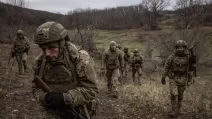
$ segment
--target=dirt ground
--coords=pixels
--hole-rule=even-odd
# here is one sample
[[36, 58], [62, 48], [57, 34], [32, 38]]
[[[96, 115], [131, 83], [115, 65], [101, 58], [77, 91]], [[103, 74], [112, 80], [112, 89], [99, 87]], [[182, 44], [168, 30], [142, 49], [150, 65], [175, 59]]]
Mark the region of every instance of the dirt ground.
[[[8, 67], [8, 56], [10, 49], [10, 45], [0, 45], [0, 105], [0, 119], [52, 119], [57, 118], [50, 115], [46, 114], [45, 110], [37, 103], [32, 94], [31, 89], [32, 84], [31, 83], [33, 77], [32, 64], [33, 59], [40, 53], [36, 46], [32, 46], [30, 53], [34, 55], [29, 55], [28, 62], [30, 69], [29, 73], [25, 73], [24, 75], [17, 75], [17, 67], [16, 62], [12, 69]], [[98, 96], [99, 100], [99, 106], [96, 118], [99, 119], [168, 119], [167, 112], [163, 107], [164, 106], [159, 107], [152, 105], [148, 102], [141, 104], [135, 100], [133, 101], [127, 100], [124, 95], [120, 94], [120, 98], [116, 99], [113, 98], [108, 95], [107, 92], [105, 81], [103, 77], [99, 77], [97, 82], [100, 87]], [[188, 113], [181, 115], [178, 119], [212, 119], [212, 94], [207, 94], [203, 98], [209, 100], [209, 104], [208, 111], [202, 110], [203, 108], [199, 107], [200, 110], [187, 112]], [[204, 92], [207, 86], [212, 87], [211, 82], [209, 83], [205, 83], [203, 88], [200, 84], [205, 82], [201, 82], [196, 85], [197, 87], [192, 88], [198, 88]], [[137, 86], [138, 89], [143, 87], [141, 86], [145, 85]], [[209, 74], [208, 79], [212, 78]], [[131, 81], [127, 81], [126, 85]], [[159, 83], [157, 80], [153, 82]], [[208, 93], [212, 93], [209, 90]], [[195, 109], [199, 109], [196, 106]], [[128, 96], [131, 97], [131, 95]]]

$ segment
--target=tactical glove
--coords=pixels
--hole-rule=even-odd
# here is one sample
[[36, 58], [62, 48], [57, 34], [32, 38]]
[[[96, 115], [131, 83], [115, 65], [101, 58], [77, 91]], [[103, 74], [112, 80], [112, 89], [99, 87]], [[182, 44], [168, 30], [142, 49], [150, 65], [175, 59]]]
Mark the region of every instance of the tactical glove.
[[62, 109], [66, 107], [67, 106], [64, 101], [63, 93], [57, 92], [50, 92], [48, 93], [47, 93], [45, 97], [45, 101], [47, 105], [48, 108], [55, 109]]
[[165, 77], [162, 77], [161, 82], [164, 86], [166, 83]]

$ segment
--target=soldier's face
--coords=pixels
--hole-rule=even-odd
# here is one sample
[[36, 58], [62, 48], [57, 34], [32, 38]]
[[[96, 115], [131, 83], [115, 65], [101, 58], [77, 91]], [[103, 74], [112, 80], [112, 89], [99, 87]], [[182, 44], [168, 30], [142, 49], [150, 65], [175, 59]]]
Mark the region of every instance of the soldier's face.
[[138, 56], [140, 54], [138, 53], [134, 53], [135, 56]]
[[116, 50], [116, 45], [111, 45], [110, 48], [113, 52], [114, 51]]
[[21, 39], [25, 37], [21, 34], [18, 34], [17, 37]]
[[175, 49], [179, 52], [184, 52], [185, 48], [181, 46], [180, 46]]
[[47, 48], [46, 47], [45, 52], [46, 57], [50, 58], [50, 60], [56, 60], [57, 56], [58, 58], [59, 52], [59, 48]]

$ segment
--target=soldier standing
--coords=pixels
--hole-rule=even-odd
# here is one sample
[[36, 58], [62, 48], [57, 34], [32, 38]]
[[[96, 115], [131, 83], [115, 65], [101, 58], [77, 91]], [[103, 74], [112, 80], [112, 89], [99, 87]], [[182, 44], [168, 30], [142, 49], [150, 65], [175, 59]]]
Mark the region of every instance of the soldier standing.
[[135, 76], [137, 72], [138, 75], [138, 84], [142, 84], [141, 83], [142, 69], [143, 59], [141, 55], [139, 55], [139, 50], [137, 49], [135, 49], [131, 58], [132, 73], [133, 82], [135, 83], [136, 81]]
[[28, 39], [24, 36], [24, 32], [22, 30], [18, 30], [16, 33], [16, 37], [14, 39], [12, 43], [12, 52], [11, 52], [16, 58], [18, 64], [18, 68], [19, 74], [22, 74], [23, 73], [22, 68], [22, 64], [24, 67], [24, 72], [27, 72], [28, 66], [27, 68], [27, 63], [26, 63], [28, 52], [30, 48], [30, 47]]
[[[123, 84], [123, 77], [124, 73], [123, 75], [124, 71], [124, 68], [120, 68], [122, 67], [118, 68], [120, 69], [120, 77], [118, 78], [120, 83]], [[116, 46], [121, 52], [123, 59], [124, 59], [124, 52], [122, 50], [122, 46], [119, 44], [116, 45]], [[124, 60], [122, 61], [124, 62]], [[123, 69], [123, 70], [122, 71], [122, 69]]]
[[117, 86], [119, 82], [118, 79], [120, 77], [120, 73], [119, 68], [123, 69], [123, 57], [121, 52], [116, 46], [116, 42], [111, 40], [109, 49], [105, 50], [104, 54], [103, 52], [102, 61], [102, 71], [104, 72], [106, 68], [106, 70], [107, 84], [109, 93], [111, 93], [114, 98], [118, 98]]
[[[96, 84], [96, 75], [93, 64], [91, 61], [92, 60], [87, 52], [83, 50], [78, 51], [75, 45], [69, 42], [69, 38], [67, 30], [60, 24], [56, 22], [46, 22], [37, 28], [34, 42], [39, 45], [39, 46], [43, 51], [35, 60], [35, 77], [38, 77], [44, 81], [48, 85], [52, 92], [43, 92], [39, 87], [37, 83], [35, 89], [39, 89], [33, 93], [36, 96], [46, 109], [51, 110], [55, 110], [53, 111], [58, 112], [62, 118], [68, 119], [72, 119], [78, 118], [76, 119], [88, 118], [86, 119], [92, 118], [93, 114], [95, 110], [96, 94], [97, 96], [98, 90]], [[35, 78], [32, 82], [35, 83]]]
[[123, 73], [126, 77], [128, 73], [128, 66], [130, 63], [130, 55], [128, 51], [128, 49], [126, 46], [124, 49], [124, 73]]
[[167, 75], [169, 78], [169, 82], [170, 90], [171, 98], [170, 96], [172, 109], [171, 112], [169, 114], [170, 117], [175, 117], [182, 112], [180, 110], [182, 104], [183, 96], [183, 94], [186, 88], [187, 82], [189, 81], [188, 76], [189, 78], [189, 59], [190, 57], [188, 49], [187, 44], [186, 42], [182, 40], [178, 40], [175, 45], [176, 51], [171, 55], [169, 57], [166, 62], [165, 67], [164, 73], [163, 73], [161, 81], [161, 82], [164, 86], [166, 83], [165, 79]]

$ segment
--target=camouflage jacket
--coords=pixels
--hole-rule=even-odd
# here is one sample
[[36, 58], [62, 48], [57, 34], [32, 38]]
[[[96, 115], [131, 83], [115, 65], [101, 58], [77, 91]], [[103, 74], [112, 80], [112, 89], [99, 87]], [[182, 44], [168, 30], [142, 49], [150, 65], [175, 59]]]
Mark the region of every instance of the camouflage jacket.
[[25, 37], [22, 39], [18, 39], [20, 38], [15, 37], [12, 43], [12, 52], [15, 53], [19, 53], [28, 52], [29, 48], [30, 50], [29, 40]]
[[132, 67], [142, 67], [143, 61], [143, 59], [141, 55], [136, 56], [133, 54], [131, 58], [131, 63]]
[[105, 68], [105, 65], [107, 69], [111, 69], [122, 68], [124, 67], [124, 61], [122, 52], [117, 47], [116, 51], [112, 52], [111, 53], [110, 49], [105, 50], [105, 51], [102, 56], [102, 68]]
[[178, 75], [187, 76], [189, 69], [188, 71], [189, 65], [189, 60], [190, 56], [188, 52], [187, 53], [186, 51], [184, 56], [177, 56], [176, 53], [171, 54], [168, 58], [165, 64], [165, 67], [162, 77], [170, 76], [168, 77], [171, 78], [176, 75]]
[[[63, 53], [63, 57], [62, 55], [60, 59], [59, 57], [57, 62], [50, 62], [45, 58], [43, 54], [40, 54], [35, 60], [34, 68], [35, 72], [35, 75], [39, 76], [48, 85], [52, 91], [61, 92], [63, 93], [65, 103], [68, 105], [71, 105], [75, 107], [77, 106], [81, 106], [88, 103], [93, 101], [96, 97], [96, 95], [98, 91], [96, 83], [96, 75], [93, 64], [92, 60], [87, 52], [83, 50], [79, 51], [78, 50], [75, 46], [69, 42], [68, 41], [65, 49], [64, 47]], [[42, 70], [42, 66], [43, 68], [44, 66], [43, 71]], [[41, 101], [45, 99], [40, 99]]]
[[130, 63], [130, 54], [128, 53], [124, 53], [124, 61]]

